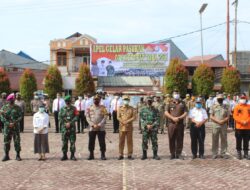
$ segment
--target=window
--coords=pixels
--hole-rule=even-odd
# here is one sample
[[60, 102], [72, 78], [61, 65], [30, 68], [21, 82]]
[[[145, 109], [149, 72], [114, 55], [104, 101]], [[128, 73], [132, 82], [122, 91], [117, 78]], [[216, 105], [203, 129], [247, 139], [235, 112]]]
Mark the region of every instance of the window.
[[66, 66], [67, 64], [67, 57], [66, 52], [58, 52], [57, 55], [57, 65], [60, 66]]

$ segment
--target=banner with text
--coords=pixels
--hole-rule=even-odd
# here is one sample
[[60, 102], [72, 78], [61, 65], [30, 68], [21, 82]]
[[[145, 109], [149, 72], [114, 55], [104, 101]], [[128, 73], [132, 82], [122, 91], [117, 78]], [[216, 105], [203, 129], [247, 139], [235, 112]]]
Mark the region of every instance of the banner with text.
[[90, 66], [91, 72], [93, 76], [164, 76], [167, 65], [168, 66], [170, 58], [170, 44], [166, 44], [93, 44], [91, 48], [91, 62]]

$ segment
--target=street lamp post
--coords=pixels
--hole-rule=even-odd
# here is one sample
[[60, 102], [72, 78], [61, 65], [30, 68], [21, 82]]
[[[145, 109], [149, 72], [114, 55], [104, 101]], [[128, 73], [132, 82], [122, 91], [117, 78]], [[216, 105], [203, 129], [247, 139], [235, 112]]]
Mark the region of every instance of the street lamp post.
[[201, 34], [201, 62], [203, 65], [204, 60], [203, 62], [203, 41], [202, 26], [202, 14], [206, 8], [208, 4], [206, 3], [204, 3], [201, 7], [199, 11], [200, 15], [200, 24], [201, 30], [200, 28]]

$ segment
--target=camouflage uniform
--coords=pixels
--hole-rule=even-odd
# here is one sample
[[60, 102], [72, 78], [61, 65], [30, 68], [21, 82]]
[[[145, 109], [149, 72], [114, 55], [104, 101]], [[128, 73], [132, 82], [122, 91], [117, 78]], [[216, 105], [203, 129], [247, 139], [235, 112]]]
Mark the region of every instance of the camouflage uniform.
[[[5, 152], [9, 152], [10, 148], [11, 140], [13, 135], [15, 150], [17, 153], [21, 151], [20, 140], [20, 122], [22, 118], [22, 112], [19, 106], [15, 105], [11, 106], [10, 104], [5, 104], [0, 111], [0, 118], [4, 125], [4, 131], [3, 129], [4, 139], [4, 148]], [[10, 123], [14, 123], [13, 129], [9, 127]]]
[[[158, 144], [157, 131], [159, 127], [160, 117], [159, 119], [159, 114], [158, 110], [153, 107], [154, 106], [147, 106], [143, 108], [140, 113], [140, 117], [142, 129], [142, 145], [143, 155], [148, 148], [148, 140], [151, 139], [152, 143], [152, 148], [155, 156], [156, 155], [157, 155], [158, 148]], [[147, 125], [152, 125], [152, 129], [150, 131], [147, 127]], [[152, 98], [147, 98], [147, 100], [151, 100], [152, 102]]]
[[[62, 135], [62, 143], [63, 141], [62, 151], [64, 154], [67, 153], [68, 149], [68, 141], [70, 141], [70, 149], [71, 153], [75, 153], [76, 147], [75, 149], [76, 133], [76, 128], [75, 123], [78, 119], [78, 114], [76, 109], [74, 106], [70, 105], [71, 106], [66, 106], [61, 109], [59, 113], [59, 121], [62, 125], [61, 131]], [[67, 123], [70, 122], [70, 128], [66, 128], [66, 123]]]
[[160, 119], [159, 122], [159, 129], [161, 129], [161, 134], [165, 133], [164, 132], [165, 120], [164, 112], [165, 108], [164, 108], [165, 106], [163, 102], [156, 102], [158, 101], [154, 102], [153, 106], [158, 110]]

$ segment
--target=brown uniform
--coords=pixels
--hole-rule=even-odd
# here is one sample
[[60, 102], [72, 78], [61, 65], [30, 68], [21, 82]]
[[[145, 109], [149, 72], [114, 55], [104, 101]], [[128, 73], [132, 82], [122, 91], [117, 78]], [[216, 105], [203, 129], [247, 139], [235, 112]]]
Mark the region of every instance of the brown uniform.
[[[134, 108], [130, 106], [124, 106], [126, 105], [122, 106], [118, 109], [117, 119], [118, 119], [120, 123], [119, 130], [119, 152], [120, 156], [123, 156], [124, 152], [125, 140], [125, 138], [127, 138], [128, 156], [132, 156], [133, 150], [133, 122], [136, 116], [136, 115], [134, 112]], [[126, 122], [126, 124], [123, 123]]]
[[[168, 128], [169, 140], [169, 144], [170, 152], [172, 156], [180, 156], [183, 148], [184, 130], [184, 119], [180, 120], [176, 123], [170, 119], [169, 120]], [[166, 110], [171, 116], [175, 117], [179, 117], [183, 115], [187, 110], [184, 102], [179, 101], [179, 102], [172, 101], [167, 107], [166, 105]]]

